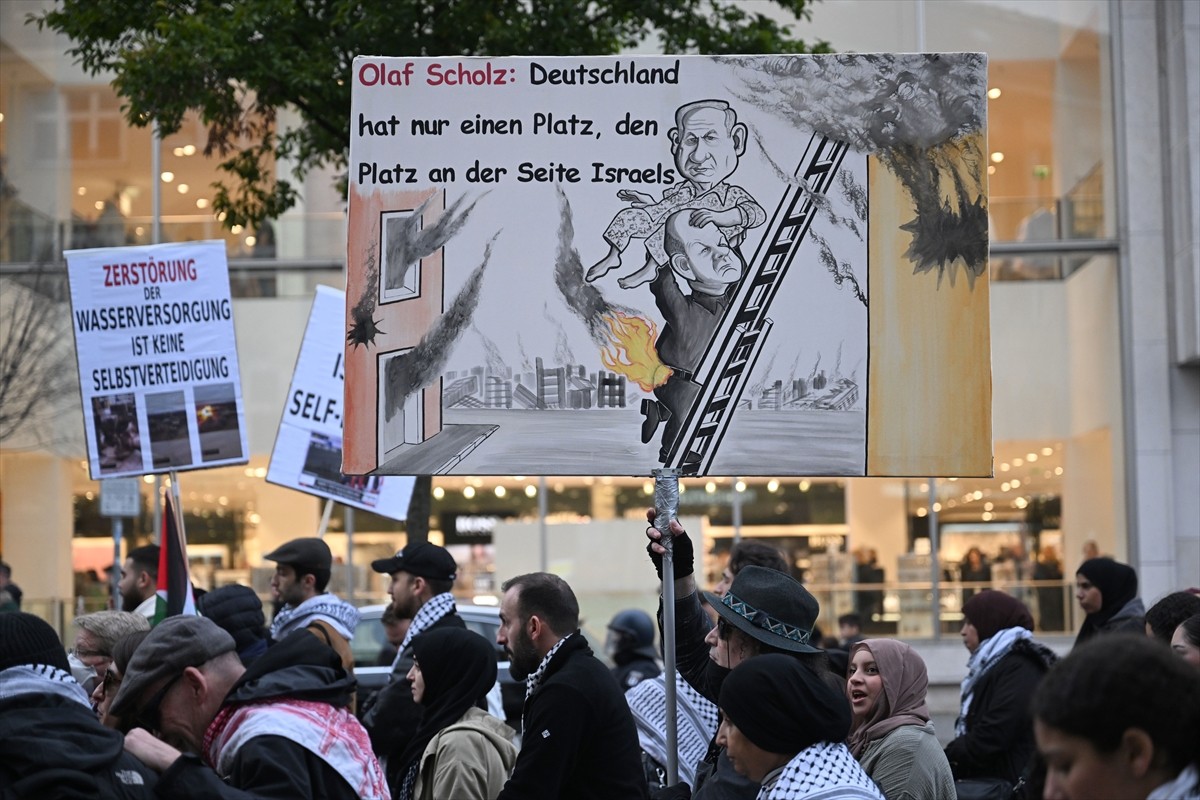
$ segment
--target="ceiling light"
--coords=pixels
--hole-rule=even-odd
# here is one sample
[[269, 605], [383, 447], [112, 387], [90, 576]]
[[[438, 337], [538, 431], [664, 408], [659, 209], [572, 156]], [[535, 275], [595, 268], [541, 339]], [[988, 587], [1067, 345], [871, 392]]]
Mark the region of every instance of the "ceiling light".
[[165, 171], [161, 173], [161, 180], [164, 182], [169, 183], [173, 181], [175, 177], [174, 173], [170, 171]]
[[1041, 454], [1044, 456], [1049, 456], [1053, 454], [1053, 448], [1049, 447], [1045, 447], [1041, 449]]
[[1005, 157], [1003, 152], [999, 151], [994, 151], [996, 152], [991, 153], [990, 158], [992, 162], [997, 164], [1003, 162]]
[[1002, 472], [1006, 472], [1010, 470], [1011, 469], [1010, 465], [1006, 462], [1005, 462], [1000, 465], [1000, 469]]
[[988, 90], [987, 94], [988, 98], [994, 100], [1000, 98], [1002, 94], [1002, 90], [998, 87], [993, 87]]
[[190, 189], [189, 185], [185, 183], [182, 183], [177, 186], [177, 191], [181, 194], [186, 194]]
[[104, 203], [101, 201], [96, 201], [94, 204], [94, 208], [97, 210], [102, 210], [104, 207]]
[[472, 499], [475, 495], [475, 491], [474, 487], [467, 485], [463, 490], [463, 496], [467, 499]]
[[741, 493], [746, 491], [747, 487], [746, 482], [739, 480], [735, 485], [735, 491]]
[[715, 492], [717, 488], [716, 483], [712, 481], [708, 481], [705, 485], [705, 491], [710, 494]]
[[1034, 452], [1031, 452], [1026, 455], [1026, 461], [1031, 463], [1038, 461], [1038, 454]]
[[799, 488], [801, 492], [807, 492], [811, 487], [811, 482], [808, 480], [802, 480], [799, 484]]
[[87, 188], [84, 186], [79, 186], [76, 193], [80, 196], [84, 196], [87, 192]]
[[1011, 488], [1011, 484], [1007, 482], [1001, 483], [1001, 488], [1003, 492], [1008, 492]]
[[993, 513], [985, 511], [981, 516], [983, 521], [987, 522], [993, 520]]
[[933, 511], [938, 512], [942, 511], [942, 504], [939, 502], [935, 502], [932, 507]]
[[537, 488], [534, 484], [530, 484], [525, 486], [524, 493], [527, 497], [532, 498], [537, 495]]
[[780, 486], [778, 479], [770, 479], [767, 484], [767, 488], [768, 492], [772, 493], [776, 493]]
[[432, 493], [434, 498], [439, 500], [444, 499], [445, 491], [443, 487], [438, 486], [433, 488]]
[[191, 144], [182, 147], [183, 155], [188, 156], [194, 155], [196, 151], [196, 147]]
[[503, 498], [506, 494], [506, 488], [502, 485], [497, 485], [494, 489], [494, 494], [499, 498]]
[[198, 198], [196, 201], [196, 207], [199, 209], [204, 209], [208, 207], [209, 203], [208, 198]]
[[985, 511], [991, 511], [995, 508], [993, 503], [989, 501], [984, 504], [984, 507]]
[[989, 165], [987, 168], [987, 174], [989, 175], [993, 175], [997, 172], [995, 165]]

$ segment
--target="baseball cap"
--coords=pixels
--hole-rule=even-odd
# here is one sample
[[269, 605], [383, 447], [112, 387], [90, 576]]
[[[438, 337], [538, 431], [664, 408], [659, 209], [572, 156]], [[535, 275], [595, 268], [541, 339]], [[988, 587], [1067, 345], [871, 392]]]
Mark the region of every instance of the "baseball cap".
[[440, 580], [455, 580], [458, 564], [445, 548], [425, 541], [412, 542], [396, 553], [394, 557], [372, 561], [372, 569], [377, 572], [388, 574], [401, 570], [416, 576]]
[[313, 537], [306, 537], [292, 540], [265, 555], [264, 559], [287, 565], [298, 565], [315, 569], [330, 570], [332, 565], [332, 555], [329, 547], [323, 540]]

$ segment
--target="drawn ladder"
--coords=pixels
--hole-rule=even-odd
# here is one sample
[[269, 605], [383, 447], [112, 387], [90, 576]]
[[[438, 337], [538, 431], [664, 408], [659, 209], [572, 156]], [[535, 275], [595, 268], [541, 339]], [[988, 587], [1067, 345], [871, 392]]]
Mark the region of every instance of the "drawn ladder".
[[753, 272], [743, 279], [693, 378], [700, 389], [663, 466], [677, 469], [684, 475], [706, 474], [709, 469], [772, 325], [766, 314], [817, 212], [812, 194], [826, 194], [848, 149], [845, 144], [822, 136], [813, 135], [794, 174], [802, 181], [788, 186], [750, 263]]

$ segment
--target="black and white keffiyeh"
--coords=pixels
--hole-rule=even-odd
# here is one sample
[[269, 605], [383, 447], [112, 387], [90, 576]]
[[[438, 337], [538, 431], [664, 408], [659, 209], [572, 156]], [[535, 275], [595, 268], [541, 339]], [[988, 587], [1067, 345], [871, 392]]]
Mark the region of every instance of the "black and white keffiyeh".
[[443, 617], [455, 609], [455, 599], [451, 593], [446, 592], [434, 596], [420, 608], [414, 616], [403, 641], [398, 650], [397, 662], [415, 637], [426, 630]]
[[277, 613], [270, 626], [270, 635], [273, 640], [280, 641], [293, 631], [303, 628], [317, 619], [328, 623], [342, 636], [349, 640], [353, 638], [354, 630], [359, 621], [360, 616], [358, 608], [330, 593], [324, 593], [308, 599], [296, 606], [287, 605]]
[[961, 697], [960, 714], [956, 721], [955, 728], [956, 736], [963, 736], [967, 734], [966, 719], [973, 698], [975, 685], [987, 671], [1009, 653], [1018, 641], [1032, 639], [1032, 632], [1022, 627], [1011, 627], [999, 631], [981, 643], [968, 661], [968, 673], [961, 685]]
[[535, 671], [526, 678], [526, 699], [528, 699], [540, 684], [542, 678], [550, 662], [553, 657], [563, 645], [575, 633], [571, 633], [564, 637], [555, 644], [548, 652]]
[[91, 707], [89, 697], [83, 688], [70, 673], [49, 665], [19, 665], [0, 671], [0, 700], [7, 699], [27, 694], [52, 695], [75, 701], [90, 709]]
[[[705, 757], [709, 742], [715, 734], [718, 726], [718, 711], [716, 705], [701, 695], [676, 672], [677, 726], [677, 742], [679, 778], [690, 786], [694, 785], [696, 765]], [[659, 764], [667, 764], [665, 675], [658, 676], [641, 681], [624, 694], [632, 713], [642, 749]]]
[[763, 784], [756, 800], [885, 800], [883, 795], [843, 743], [822, 742], [802, 750], [787, 763], [773, 784]]

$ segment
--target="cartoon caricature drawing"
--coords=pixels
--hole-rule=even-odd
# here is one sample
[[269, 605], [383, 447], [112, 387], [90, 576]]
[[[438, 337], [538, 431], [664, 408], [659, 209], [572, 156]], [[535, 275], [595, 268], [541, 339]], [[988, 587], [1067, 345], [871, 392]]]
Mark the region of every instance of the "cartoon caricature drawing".
[[[717, 225], [703, 211], [683, 209], [670, 215], [663, 226], [663, 244], [670, 269], [660, 269], [649, 285], [665, 323], [655, 344], [659, 358], [672, 370], [669, 378], [654, 389], [656, 400], [644, 399], [640, 409], [644, 416], [641, 434], [643, 443], [650, 441], [660, 423], [666, 421], [659, 458], [664, 461], [697, 394], [697, 385], [690, 380], [723, 317], [746, 270], [745, 261]], [[690, 288], [690, 294], [684, 294], [674, 276], [679, 276]]]
[[731, 247], [738, 248], [744, 239], [746, 230], [762, 225], [766, 218], [764, 210], [747, 191], [728, 182], [746, 148], [748, 134], [747, 125], [738, 122], [736, 112], [725, 100], [705, 99], [679, 106], [675, 114], [675, 126], [669, 132], [675, 164], [685, 181], [666, 190], [659, 202], [647, 194], [631, 190], [620, 190], [616, 196], [632, 205], [616, 214], [602, 235], [609, 246], [609, 252], [586, 272], [586, 281], [593, 282], [621, 264], [621, 254], [635, 238], [645, 239], [646, 261], [642, 268], [618, 281], [622, 288], [633, 288], [652, 280], [668, 259], [664, 244], [663, 222], [675, 211], [693, 209], [692, 222], [697, 225], [716, 224]]

